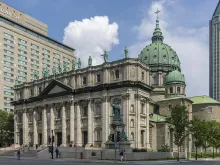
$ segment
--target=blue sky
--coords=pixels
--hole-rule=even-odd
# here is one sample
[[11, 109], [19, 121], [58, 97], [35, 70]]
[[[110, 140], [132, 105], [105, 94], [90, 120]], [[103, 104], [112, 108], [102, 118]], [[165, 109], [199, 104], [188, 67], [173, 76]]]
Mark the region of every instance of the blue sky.
[[[161, 28], [165, 38], [164, 42], [170, 45], [177, 53], [181, 61], [182, 71], [185, 75], [187, 84], [187, 94], [190, 96], [195, 95], [208, 94], [208, 28], [211, 17], [219, 0], [153, 0], [155, 1], [147, 0], [18, 0], [2, 0], [7, 4], [47, 24], [49, 31], [49, 36], [60, 41], [72, 46], [78, 50], [77, 56], [80, 56], [85, 62], [89, 54], [94, 58], [96, 63], [100, 63], [100, 50], [94, 50], [90, 47], [101, 47], [98, 49], [105, 49], [109, 51], [109, 60], [115, 60], [123, 57], [124, 46], [128, 46], [130, 55], [135, 58], [144, 46], [151, 42], [151, 38], [155, 24], [155, 17], [153, 13], [157, 7], [161, 10], [160, 17]], [[107, 37], [94, 37], [102, 30], [101, 35], [110, 35]], [[90, 19], [96, 17], [97, 21]], [[94, 29], [87, 29], [92, 26]], [[83, 31], [85, 26], [87, 30]], [[87, 19], [87, 23], [83, 19]], [[107, 16], [107, 18], [100, 17]], [[110, 22], [105, 23], [106, 20]], [[104, 24], [102, 29], [102, 22]]]

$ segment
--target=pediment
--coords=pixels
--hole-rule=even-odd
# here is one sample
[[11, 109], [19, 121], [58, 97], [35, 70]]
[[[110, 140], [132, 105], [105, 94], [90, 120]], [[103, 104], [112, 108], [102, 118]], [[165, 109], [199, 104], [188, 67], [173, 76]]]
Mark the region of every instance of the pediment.
[[61, 92], [67, 91], [67, 90], [57, 85], [49, 91], [48, 94], [60, 93]]
[[53, 95], [61, 93], [70, 92], [72, 91], [72, 88], [67, 85], [66, 85], [59, 81], [55, 80], [54, 80], [50, 83], [49, 84], [49, 85], [41, 92], [39, 96]]

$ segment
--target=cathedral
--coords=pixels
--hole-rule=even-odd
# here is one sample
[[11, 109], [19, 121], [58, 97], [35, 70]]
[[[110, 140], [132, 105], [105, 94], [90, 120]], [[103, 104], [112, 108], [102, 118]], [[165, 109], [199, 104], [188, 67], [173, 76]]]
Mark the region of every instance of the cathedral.
[[[119, 104], [121, 109], [120, 114], [125, 126], [125, 132], [130, 142], [132, 148], [142, 148], [153, 151], [158, 151], [162, 146], [167, 145], [172, 149], [176, 148], [173, 144], [174, 138], [168, 127], [166, 121], [166, 117], [170, 115], [170, 111], [173, 105], [180, 104], [186, 105], [189, 112], [189, 120], [196, 116], [202, 119], [213, 120], [220, 120], [215, 117], [220, 115], [220, 103], [207, 96], [186, 97], [186, 84], [184, 76], [181, 72], [180, 61], [176, 52], [168, 45], [164, 43], [164, 39], [157, 19], [155, 28], [152, 38], [152, 43], [144, 48], [140, 53], [137, 58], [129, 58], [129, 53], [127, 47], [125, 50], [125, 58], [109, 63], [107, 51], [103, 54], [104, 63], [100, 65], [92, 66], [92, 60], [90, 56], [87, 68], [81, 68], [80, 60], [77, 64], [73, 63], [72, 70], [67, 71], [63, 68], [58, 68], [58, 73], [54, 70], [52, 74], [45, 74], [44, 78], [39, 79], [37, 78], [31, 82], [26, 82], [22, 84], [18, 84], [14, 87], [15, 93], [15, 101], [12, 102], [14, 106], [14, 142], [16, 146], [46, 146], [49, 144], [48, 139], [54, 135], [55, 145], [64, 147], [69, 145], [91, 147], [104, 147], [110, 132], [110, 124], [113, 118], [112, 104]], [[184, 147], [191, 145], [189, 139]]]

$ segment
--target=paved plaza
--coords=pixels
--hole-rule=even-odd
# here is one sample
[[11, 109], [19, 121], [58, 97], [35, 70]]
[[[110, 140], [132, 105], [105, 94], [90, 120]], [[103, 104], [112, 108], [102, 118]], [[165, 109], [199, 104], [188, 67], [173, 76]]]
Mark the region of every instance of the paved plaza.
[[[64, 165], [69, 165], [88, 164], [93, 165], [102, 164], [107, 165], [114, 164], [114, 161], [108, 161], [102, 160], [104, 161], [98, 160], [83, 160], [65, 159], [56, 159], [52, 160], [46, 159], [45, 160], [33, 158], [23, 158], [20, 160], [18, 160], [14, 157], [0, 157], [0, 164], [3, 165], [30, 165], [28, 164], [35, 165], [59, 165], [57, 164]], [[117, 161], [116, 164], [125, 164], [144, 165], [159, 165], [168, 164], [166, 165], [173, 164], [179, 164], [179, 163], [183, 165], [220, 165], [220, 160], [214, 160], [216, 161], [210, 160], [188, 161], [182, 160], [179, 162], [171, 160], [172, 161], [134, 161], [136, 162], [131, 161], [127, 162], [123, 162]]]

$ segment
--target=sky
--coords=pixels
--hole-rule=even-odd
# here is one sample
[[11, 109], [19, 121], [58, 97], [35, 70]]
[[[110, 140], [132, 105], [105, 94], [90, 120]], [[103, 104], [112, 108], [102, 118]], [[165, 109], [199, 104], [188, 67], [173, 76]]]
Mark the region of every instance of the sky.
[[15, 8], [47, 24], [49, 37], [59, 41], [76, 49], [75, 55], [81, 59], [83, 66], [87, 66], [89, 56], [92, 56], [94, 65], [102, 63], [103, 59], [100, 55], [106, 50], [109, 56], [109, 62], [123, 58], [125, 45], [128, 47], [130, 57], [138, 57], [138, 55], [144, 47], [151, 43], [151, 39], [155, 26], [156, 15], [153, 13], [158, 9], [161, 11], [159, 15], [160, 25], [164, 38], [164, 43], [168, 44], [176, 51], [181, 63], [181, 72], [185, 75], [186, 83], [186, 92], [187, 96], [209, 95], [209, 22], [219, 0], [18, 0], [2, 0], [2, 1]]

